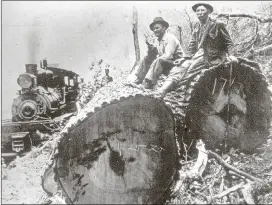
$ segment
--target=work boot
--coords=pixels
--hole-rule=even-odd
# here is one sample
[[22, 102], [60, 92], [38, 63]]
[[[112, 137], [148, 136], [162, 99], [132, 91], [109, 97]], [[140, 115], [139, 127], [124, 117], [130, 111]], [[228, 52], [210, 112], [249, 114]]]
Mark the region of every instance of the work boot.
[[169, 92], [173, 90], [175, 82], [174, 84], [174, 81], [165, 81], [163, 85], [158, 90], [155, 94], [156, 95], [161, 97], [162, 98]]
[[140, 80], [136, 75], [132, 74], [130, 74], [127, 79], [128, 82], [135, 84], [140, 84]]
[[154, 85], [153, 86], [152, 81], [148, 79], [144, 79], [143, 85], [145, 89], [152, 89]]

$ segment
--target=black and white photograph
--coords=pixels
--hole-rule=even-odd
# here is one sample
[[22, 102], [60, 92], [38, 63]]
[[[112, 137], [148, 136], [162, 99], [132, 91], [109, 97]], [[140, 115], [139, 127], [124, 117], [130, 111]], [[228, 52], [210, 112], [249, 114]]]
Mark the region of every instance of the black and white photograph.
[[1, 204], [203, 204], [272, 204], [272, 1], [1, 1]]

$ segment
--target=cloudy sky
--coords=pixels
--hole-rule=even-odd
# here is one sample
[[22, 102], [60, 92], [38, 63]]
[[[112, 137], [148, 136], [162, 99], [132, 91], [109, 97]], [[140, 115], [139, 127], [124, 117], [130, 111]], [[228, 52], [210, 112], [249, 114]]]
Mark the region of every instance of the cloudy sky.
[[[175, 1], [171, 2], [161, 1], [145, 1], [109, 2], [78, 1], [2, 1], [2, 119], [11, 118], [11, 110], [12, 100], [16, 93], [20, 88], [17, 84], [17, 76], [25, 71], [24, 65], [27, 63], [38, 63], [41, 59], [46, 58], [49, 63], [58, 63], [59, 67], [68, 69], [76, 72], [83, 76], [88, 80], [88, 67], [92, 62], [102, 58], [107, 62], [117, 67], [131, 67], [134, 62], [133, 36], [131, 31], [132, 11], [133, 6], [137, 7], [139, 18], [139, 30], [142, 31], [148, 30], [148, 26], [155, 16], [161, 15], [162, 11], [169, 10], [183, 11], [186, 9], [192, 16], [191, 6], [197, 2], [189, 1]], [[216, 11], [227, 11], [229, 10], [243, 12], [254, 12], [266, 2], [252, 1], [241, 1], [237, 2], [233, 1], [214, 1], [208, 2], [214, 6]], [[141, 34], [140, 37], [140, 45], [144, 45]], [[167, 14], [165, 18], [169, 19], [171, 15]]]

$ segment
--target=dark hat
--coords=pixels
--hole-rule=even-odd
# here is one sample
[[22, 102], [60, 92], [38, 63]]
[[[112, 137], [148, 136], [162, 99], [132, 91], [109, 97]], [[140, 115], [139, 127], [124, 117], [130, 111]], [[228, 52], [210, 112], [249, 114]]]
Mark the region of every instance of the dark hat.
[[150, 25], [151, 26], [149, 26], [151, 30], [152, 30], [152, 29], [154, 25], [154, 24], [159, 23], [166, 27], [167, 29], [169, 26], [168, 22], [167, 22], [161, 17], [155, 17], [153, 21]]
[[206, 3], [199, 3], [195, 4], [193, 7], [192, 5], [192, 9], [195, 13], [196, 11], [196, 10], [199, 6], [203, 6], [208, 9], [212, 12], [213, 12], [213, 7], [210, 5]]

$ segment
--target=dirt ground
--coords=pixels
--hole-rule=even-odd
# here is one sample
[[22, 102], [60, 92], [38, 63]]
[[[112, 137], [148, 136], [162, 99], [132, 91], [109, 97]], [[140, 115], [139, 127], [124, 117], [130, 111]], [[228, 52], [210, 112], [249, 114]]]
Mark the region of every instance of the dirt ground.
[[22, 157], [18, 157], [7, 165], [2, 161], [2, 204], [40, 204], [47, 203], [49, 197], [44, 191], [42, 187], [42, 177], [44, 172], [48, 165], [48, 160], [53, 149], [54, 140], [50, 140], [45, 142], [38, 148], [33, 148], [31, 152], [26, 155]]

